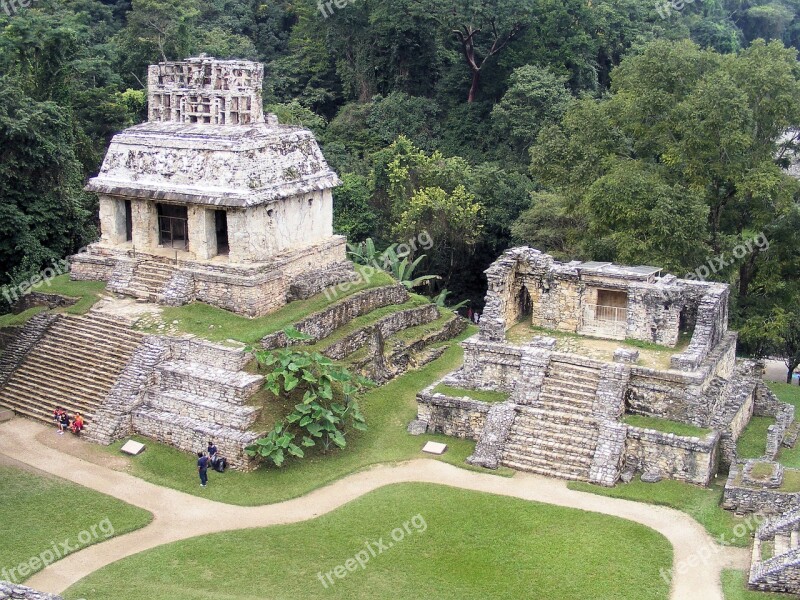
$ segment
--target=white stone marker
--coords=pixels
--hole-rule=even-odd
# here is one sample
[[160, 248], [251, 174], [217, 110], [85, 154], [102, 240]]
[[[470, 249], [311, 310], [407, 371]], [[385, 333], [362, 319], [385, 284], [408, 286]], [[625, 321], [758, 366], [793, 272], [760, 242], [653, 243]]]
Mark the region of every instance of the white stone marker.
[[447, 444], [430, 441], [425, 444], [422, 450], [424, 452], [439, 455], [443, 454], [447, 449]]
[[141, 443], [137, 442], [133, 440], [128, 440], [121, 448], [121, 452], [134, 456], [139, 454], [145, 450], [145, 445]]

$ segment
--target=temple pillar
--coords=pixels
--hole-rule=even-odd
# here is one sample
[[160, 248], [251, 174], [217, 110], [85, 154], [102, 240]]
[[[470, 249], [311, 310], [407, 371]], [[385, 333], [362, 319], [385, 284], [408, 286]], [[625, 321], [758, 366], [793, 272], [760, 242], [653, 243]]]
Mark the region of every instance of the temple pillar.
[[103, 195], [99, 196], [99, 215], [101, 226], [101, 241], [106, 244], [111, 245], [118, 245], [123, 244], [128, 241], [127, 236], [126, 219], [125, 200]]
[[136, 250], [141, 251], [145, 251], [157, 248], [159, 244], [158, 217], [156, 206], [154, 202], [142, 200], [134, 200], [132, 203], [132, 234], [133, 244]]

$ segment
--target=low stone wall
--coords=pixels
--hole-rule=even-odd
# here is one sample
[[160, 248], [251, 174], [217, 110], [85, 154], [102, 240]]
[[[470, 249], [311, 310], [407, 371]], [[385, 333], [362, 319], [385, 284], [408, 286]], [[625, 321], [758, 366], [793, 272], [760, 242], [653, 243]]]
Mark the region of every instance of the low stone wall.
[[760, 563], [752, 569], [748, 588], [766, 592], [774, 592], [796, 594], [800, 594], [800, 547]]
[[[381, 307], [396, 304], [402, 304], [407, 301], [409, 297], [408, 291], [403, 285], [396, 285], [369, 289], [349, 296], [321, 311], [313, 314], [294, 324], [295, 329], [312, 337], [311, 343], [318, 341], [326, 337], [355, 318]], [[260, 342], [265, 349], [272, 349], [285, 346], [288, 340], [282, 330], [264, 337]]]
[[520, 379], [524, 347], [516, 346], [501, 342], [494, 342], [482, 340], [479, 336], [473, 336], [461, 343], [464, 350], [464, 364], [461, 372], [464, 379], [477, 389], [489, 389], [507, 392], [513, 392], [516, 386], [516, 381]]
[[716, 471], [716, 454], [719, 437], [718, 432], [713, 432], [704, 438], [678, 436], [653, 430], [628, 425], [625, 450], [626, 464], [636, 464], [637, 470], [647, 473], [656, 473], [665, 479], [673, 479], [705, 486], [709, 483]]
[[694, 372], [681, 372], [673, 370], [662, 370], [639, 366], [631, 366], [631, 375], [626, 394], [626, 403], [628, 412], [688, 423], [701, 427], [708, 427], [712, 418], [713, 402], [708, 396], [708, 391], [715, 377], [729, 377], [733, 372], [735, 361], [736, 335], [731, 333], [706, 357], [706, 361]]
[[433, 385], [417, 394], [418, 414], [417, 419], [428, 423], [428, 432], [439, 433], [450, 436], [475, 440], [479, 440], [484, 429], [487, 416], [492, 405], [467, 398], [456, 398], [432, 392]]
[[17, 314], [34, 307], [41, 306], [51, 309], [73, 305], [79, 300], [76, 298], [72, 298], [57, 294], [36, 291], [32, 291], [22, 296], [14, 305], [13, 312]]
[[721, 402], [717, 405], [710, 424], [714, 429], [720, 431], [720, 463], [723, 468], [727, 468], [738, 460], [736, 444], [739, 437], [749, 422], [753, 413], [756, 381], [738, 368], [735, 376], [730, 380], [718, 380], [713, 387]]
[[5, 581], [0, 581], [0, 600], [64, 600], [61, 596], [54, 595], [38, 591], [28, 587]]
[[778, 454], [787, 431], [794, 421], [795, 409], [793, 405], [781, 401], [763, 382], [759, 382], [755, 389], [754, 415], [758, 416], [771, 417], [775, 418], [775, 423], [768, 428], [766, 445], [765, 458], [772, 461]]
[[746, 487], [741, 484], [741, 471], [743, 466], [740, 462], [731, 466], [724, 491], [722, 505], [724, 509], [733, 511], [737, 514], [759, 513], [770, 516], [776, 516], [795, 508], [800, 507], [800, 493], [779, 491], [774, 489]]
[[196, 362], [233, 371], [241, 370], [251, 360], [252, 356], [244, 351], [243, 347], [239, 348], [215, 344], [204, 340], [185, 338], [167, 338], [170, 352], [171, 359], [176, 360]]
[[323, 353], [333, 360], [341, 360], [367, 344], [371, 335], [377, 329], [384, 338], [388, 337], [402, 330], [436, 320], [439, 316], [438, 308], [433, 304], [427, 304], [422, 306], [408, 309], [388, 315], [380, 319], [373, 325], [359, 329], [351, 334], [329, 346]]
[[297, 277], [290, 282], [286, 300], [288, 302], [301, 299], [306, 299], [332, 286], [346, 282], [360, 282], [360, 276], [355, 270], [352, 262], [348, 261], [338, 262], [322, 268], [307, 272]]
[[[329, 265], [340, 265], [346, 261], [346, 242], [343, 236], [333, 236], [320, 242], [290, 249], [276, 255], [268, 262], [247, 264], [243, 263], [209, 262], [193, 260], [177, 260], [169, 257], [106, 247], [101, 244], [92, 244], [87, 252], [70, 257], [72, 280], [101, 280], [109, 282], [109, 289], [123, 294], [133, 280], [137, 259], [161, 263], [175, 268], [176, 272], [162, 291], [162, 300], [168, 304], [177, 305], [194, 300], [204, 302], [240, 314], [253, 317], [265, 315], [286, 304], [291, 283], [299, 280], [303, 273], [318, 273]], [[343, 270], [337, 267], [330, 272], [344, 274]]]

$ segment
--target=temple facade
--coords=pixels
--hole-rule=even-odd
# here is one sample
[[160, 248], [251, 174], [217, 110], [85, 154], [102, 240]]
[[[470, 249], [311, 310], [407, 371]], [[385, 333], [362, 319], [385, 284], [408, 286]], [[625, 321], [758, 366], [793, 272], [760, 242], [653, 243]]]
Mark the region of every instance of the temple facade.
[[254, 62], [223, 60], [202, 56], [150, 66], [148, 74], [148, 121], [125, 130], [113, 138], [98, 175], [90, 180], [85, 190], [99, 194], [101, 239], [71, 259], [71, 278], [107, 281], [110, 291], [173, 305], [198, 300], [249, 316], [265, 315], [291, 299], [306, 297], [342, 280], [353, 279], [352, 265], [346, 261], [345, 239], [332, 233], [332, 189], [341, 182], [327, 164], [312, 133], [304, 128], [279, 125], [275, 117], [262, 112], [263, 65]]

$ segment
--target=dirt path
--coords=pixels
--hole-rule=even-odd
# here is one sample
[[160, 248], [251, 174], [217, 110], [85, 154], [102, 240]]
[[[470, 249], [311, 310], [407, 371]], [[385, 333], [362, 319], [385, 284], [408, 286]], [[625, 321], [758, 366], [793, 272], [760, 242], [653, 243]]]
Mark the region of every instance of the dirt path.
[[[48, 567], [26, 582], [31, 587], [57, 594], [94, 571], [120, 559], [163, 544], [209, 533], [298, 522], [329, 512], [369, 492], [386, 485], [404, 482], [426, 482], [520, 498], [618, 516], [651, 527], [663, 535], [672, 543], [674, 551], [674, 574], [671, 596], [673, 600], [723, 600], [719, 579], [722, 568], [748, 568], [749, 552], [743, 549], [723, 548], [715, 544], [702, 527], [687, 515], [675, 510], [568, 490], [563, 481], [521, 473], [512, 478], [503, 478], [464, 470], [438, 461], [421, 459], [390, 466], [380, 466], [351, 475], [297, 499], [261, 507], [240, 507], [210, 501], [156, 485], [58, 451], [41, 443], [37, 438], [44, 426], [24, 419], [15, 419], [0, 426], [0, 453], [42, 471], [54, 474], [150, 511], [155, 517], [152, 524], [142, 529], [81, 550]], [[206, 518], [213, 511], [214, 519]]]

